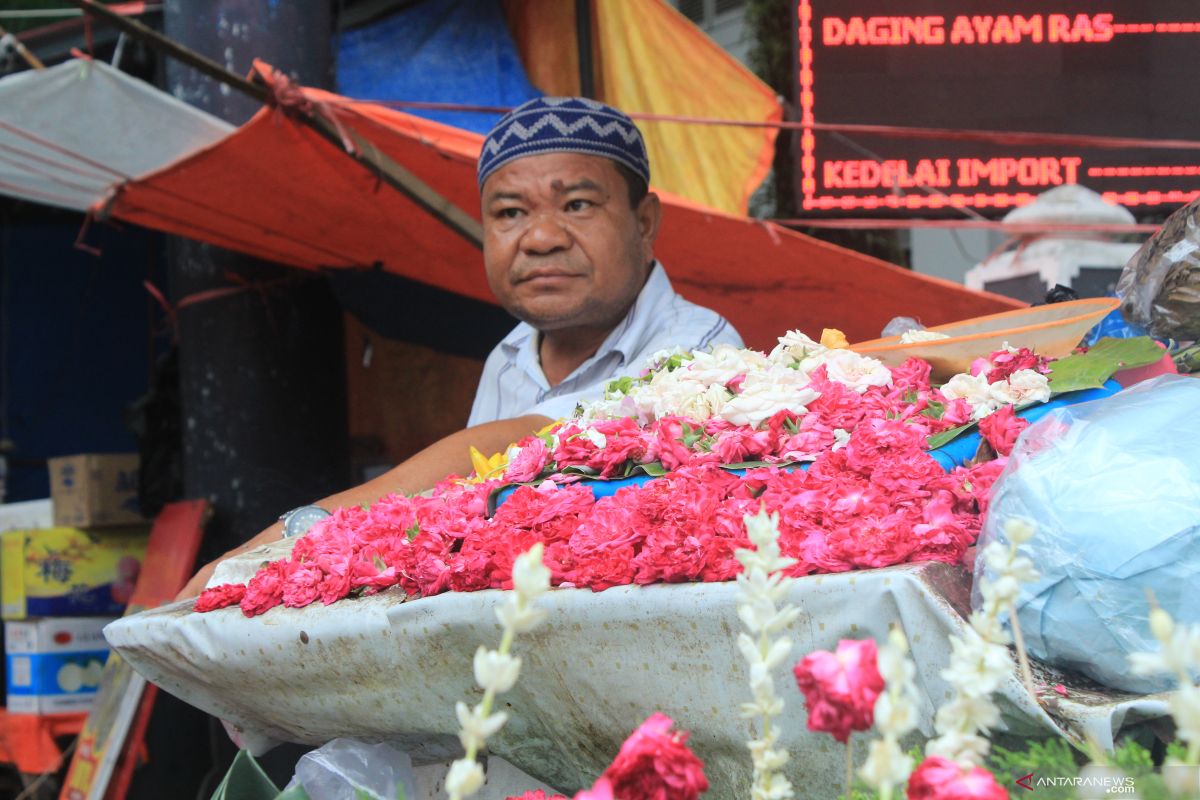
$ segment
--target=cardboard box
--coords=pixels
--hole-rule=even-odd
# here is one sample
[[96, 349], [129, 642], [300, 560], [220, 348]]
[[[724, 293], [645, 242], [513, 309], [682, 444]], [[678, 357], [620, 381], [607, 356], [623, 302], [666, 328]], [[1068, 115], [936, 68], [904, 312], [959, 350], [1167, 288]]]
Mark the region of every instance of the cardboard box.
[[92, 706], [109, 650], [101, 629], [112, 619], [90, 617], [76, 618], [66, 617], [4, 623], [6, 659], [6, 704], [8, 713], [44, 714], [88, 711]]
[[83, 454], [49, 459], [51, 493], [55, 525], [83, 528], [131, 524], [144, 521], [137, 502], [139, 458], [136, 454]]
[[52, 503], [50, 498], [43, 499], [0, 504], [0, 532], [12, 530], [19, 530], [52, 527]]
[[0, 616], [7, 620], [20, 620], [28, 617], [89, 615], [111, 617], [121, 614], [131, 595], [146, 552], [148, 529], [145, 525], [122, 528], [84, 530], [60, 527], [0, 533]]

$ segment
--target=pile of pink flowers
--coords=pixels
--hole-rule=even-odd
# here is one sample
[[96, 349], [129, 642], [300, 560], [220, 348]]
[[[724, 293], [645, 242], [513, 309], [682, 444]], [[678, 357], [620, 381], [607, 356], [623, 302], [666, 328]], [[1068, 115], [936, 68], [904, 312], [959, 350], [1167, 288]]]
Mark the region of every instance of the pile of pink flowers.
[[[798, 411], [783, 407], [757, 427], [738, 425], [716, 416], [701, 420], [670, 414], [641, 425], [631, 417], [570, 421], [542, 437], [530, 436], [517, 444], [504, 475], [505, 482], [526, 483], [548, 476], [561, 483], [591, 474], [603, 478], [622, 477], [639, 465], [657, 463], [667, 470], [698, 464], [731, 464], [753, 461], [784, 464], [810, 461], [840, 445], [864, 420], [899, 419], [928, 436], [968, 423], [977, 412], [965, 397], [949, 399], [930, 383], [930, 364], [915, 357], [891, 370], [890, 384], [855, 388], [828, 377], [826, 364], [817, 367], [808, 377], [805, 391], [817, 395]], [[1001, 368], [990, 370], [1001, 383], [1008, 379]], [[995, 356], [1012, 356], [1004, 351]]]
[[489, 519], [485, 511], [494, 482], [467, 486], [447, 482], [428, 498], [389, 495], [368, 508], [342, 508], [298, 541], [290, 557], [266, 565], [244, 586], [228, 584], [204, 591], [195, 608], [203, 612], [238, 604], [248, 617], [277, 606], [300, 607], [399, 586], [411, 596], [510, 587], [513, 560], [536, 542], [543, 542], [553, 584], [601, 590], [618, 584], [730, 580], [741, 570], [733, 551], [748, 546], [742, 519], [762, 507], [780, 513], [780, 542], [783, 554], [797, 560], [790, 574], [827, 573], [921, 561], [960, 562], [977, 535], [989, 488], [1003, 467], [1003, 458], [946, 473], [926, 452], [926, 426], [904, 419], [872, 418], [858, 426], [846, 445], [820, 454], [807, 471], [762, 466], [739, 476], [710, 463], [690, 464], [646, 485], [627, 487], [599, 501], [582, 485], [522, 487]]
[[[763, 506], [779, 513], [782, 554], [796, 560], [791, 574], [827, 573], [921, 561], [959, 562], [977, 535], [990, 488], [1025, 421], [1013, 415], [1012, 396], [1023, 395], [1022, 382], [1038, 385], [1046, 400], [1046, 362], [1029, 351], [1006, 348], [987, 357], [940, 389], [931, 384], [929, 363], [913, 357], [894, 369], [849, 352], [828, 350], [811, 357], [815, 343], [790, 333], [771, 356], [729, 349], [647, 375], [641, 401], [656, 401], [655, 382], [687, 387], [701, 374], [710, 382], [748, 362], [775, 375], [780, 390], [762, 386], [754, 424], [736, 424], [747, 376], [738, 372], [734, 385], [695, 383], [737, 413], [696, 419], [672, 413], [642, 419], [626, 416], [572, 420], [512, 447], [504, 479], [468, 485], [448, 479], [429, 497], [386, 496], [368, 509], [342, 508], [298, 541], [290, 557], [266, 565], [245, 586], [229, 584], [206, 590], [195, 605], [201, 613], [237, 604], [250, 617], [279, 605], [298, 607], [400, 587], [411, 596], [508, 587], [514, 557], [541, 541], [556, 585], [602, 590], [618, 584], [731, 580], [741, 569], [732, 552], [747, 545], [741, 518]], [[947, 474], [927, 453], [928, 437], [974, 420], [1001, 458]], [[599, 501], [575, 480], [625, 476], [640, 468], [668, 474], [642, 487], [627, 487]], [[486, 515], [489, 496], [502, 483], [524, 483], [493, 517]], [[746, 463], [759, 465], [739, 477], [720, 466]], [[783, 469], [800, 461], [811, 466], [807, 471]], [[607, 405], [625, 406], [632, 396], [624, 395]]]

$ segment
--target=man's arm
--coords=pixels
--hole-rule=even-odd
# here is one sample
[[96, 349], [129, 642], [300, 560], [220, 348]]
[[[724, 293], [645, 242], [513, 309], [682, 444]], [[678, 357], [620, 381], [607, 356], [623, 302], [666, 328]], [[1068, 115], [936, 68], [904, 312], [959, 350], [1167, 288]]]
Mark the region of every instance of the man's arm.
[[[316, 504], [331, 510], [352, 505], [369, 504], [390, 493], [414, 494], [429, 489], [450, 474], [466, 475], [472, 470], [468, 450], [473, 445], [486, 454], [499, 451], [552, 422], [548, 417], [531, 415], [487, 423], [459, 431], [436, 442], [386, 473], [365, 483], [317, 501]], [[177, 596], [176, 600], [191, 598], [200, 593], [221, 561], [282, 538], [282, 522], [276, 522], [250, 540], [200, 569]]]

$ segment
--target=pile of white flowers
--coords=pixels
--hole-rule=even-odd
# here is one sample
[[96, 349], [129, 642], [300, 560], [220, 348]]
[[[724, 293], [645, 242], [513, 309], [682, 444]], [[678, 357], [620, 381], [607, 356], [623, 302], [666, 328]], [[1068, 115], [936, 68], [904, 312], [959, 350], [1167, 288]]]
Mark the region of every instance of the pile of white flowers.
[[988, 384], [985, 374], [973, 375], [964, 372], [953, 376], [940, 390], [947, 399], [963, 398], [972, 406], [974, 419], [978, 421], [1004, 406], [1011, 404], [1019, 408], [1037, 402], [1044, 402], [1050, 399], [1051, 393], [1048, 377], [1035, 370], [1023, 369], [1013, 373], [1008, 379]]
[[[828, 377], [862, 394], [871, 386], [891, 386], [892, 374], [882, 362], [844, 348], [830, 348], [795, 330], [782, 337], [770, 354], [718, 344], [711, 352], [695, 352], [689, 355], [674, 351], [662, 351], [649, 358], [650, 379], [635, 384], [626, 393], [615, 393], [585, 407], [585, 418], [635, 417], [642, 425], [663, 416], [678, 415], [701, 421], [716, 417], [734, 424], [756, 427], [782, 409], [801, 415], [820, 394], [810, 386], [812, 372], [824, 364]], [[669, 369], [661, 365], [673, 361], [679, 365]]]
[[[664, 416], [683, 416], [702, 422], [713, 418], [756, 428], [782, 409], [801, 416], [820, 394], [811, 386], [811, 374], [823, 365], [829, 380], [837, 382], [862, 395], [871, 387], [891, 387], [893, 374], [881, 361], [843, 347], [828, 347], [798, 331], [789, 331], [769, 354], [720, 344], [708, 352], [660, 351], [649, 358], [644, 377], [627, 382], [623, 390], [611, 390], [602, 400], [584, 405], [584, 420], [634, 417], [642, 426]], [[1009, 379], [989, 384], [984, 374], [974, 376], [966, 373], [955, 375], [940, 389], [947, 399], [962, 398], [971, 404], [976, 421], [1009, 403], [1021, 406], [1050, 399], [1049, 379], [1034, 369], [1016, 371]]]

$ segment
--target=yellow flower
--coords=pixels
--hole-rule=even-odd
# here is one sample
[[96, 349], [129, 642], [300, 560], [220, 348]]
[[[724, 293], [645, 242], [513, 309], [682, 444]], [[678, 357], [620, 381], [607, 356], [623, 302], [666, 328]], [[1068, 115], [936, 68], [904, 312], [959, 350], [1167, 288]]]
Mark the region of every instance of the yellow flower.
[[[475, 446], [471, 446], [469, 451], [473, 474], [465, 479], [465, 483], [478, 483], [502, 476], [507, 466], [509, 451], [517, 445], [513, 443], [502, 452], [496, 453], [489, 457], [485, 456]], [[561, 424], [563, 420], [557, 420], [534, 432], [534, 435], [540, 436], [550, 432]]]
[[829, 328], [825, 328], [822, 332], [820, 344], [831, 349], [845, 349], [849, 347], [849, 343], [843, 332], [837, 329]]
[[496, 453], [489, 457], [485, 456], [476, 447], [470, 446], [470, 458], [474, 474], [466, 479], [468, 483], [478, 483], [489, 479], [503, 473], [507, 465], [507, 451], [500, 453]]

